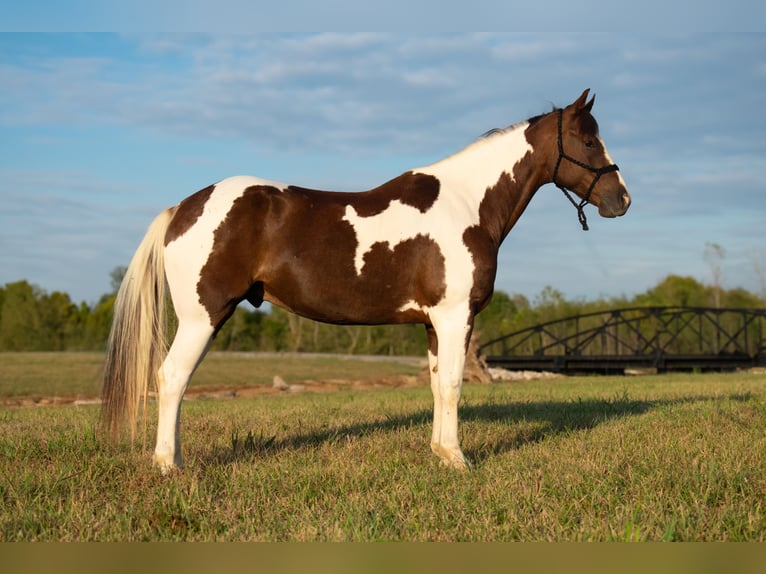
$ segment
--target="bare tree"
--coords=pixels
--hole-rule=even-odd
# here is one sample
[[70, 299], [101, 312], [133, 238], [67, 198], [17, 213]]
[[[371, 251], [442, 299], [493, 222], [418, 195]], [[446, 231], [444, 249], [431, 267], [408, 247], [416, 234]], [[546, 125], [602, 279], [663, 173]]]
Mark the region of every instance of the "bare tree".
[[755, 275], [758, 282], [759, 293], [758, 294], [765, 305], [766, 303], [766, 253], [762, 250], [753, 249], [750, 254], [750, 257]]
[[723, 247], [717, 243], [707, 242], [705, 248], [704, 258], [710, 267], [712, 275], [714, 292], [714, 307], [720, 308], [721, 298], [722, 272], [722, 264], [725, 257], [725, 251]]
[[110, 273], [110, 284], [112, 293], [117, 293], [122, 283], [124, 277], [127, 271], [127, 266], [118, 266], [113, 269]]

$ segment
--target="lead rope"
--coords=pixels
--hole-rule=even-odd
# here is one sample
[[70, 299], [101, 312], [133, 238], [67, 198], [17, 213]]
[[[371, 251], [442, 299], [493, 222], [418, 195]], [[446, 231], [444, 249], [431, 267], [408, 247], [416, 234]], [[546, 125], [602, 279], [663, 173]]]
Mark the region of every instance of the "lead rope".
[[[554, 169], [553, 182], [564, 194], [567, 198], [577, 210], [578, 220], [582, 227], [583, 231], [588, 231], [587, 219], [583, 208], [589, 203], [589, 199], [600, 177], [604, 174], [620, 170], [616, 164], [612, 164], [599, 168], [595, 168], [568, 155], [564, 152], [563, 145], [562, 123], [563, 109], [558, 109], [558, 147], [559, 155]], [[557, 181], [558, 170], [562, 159], [566, 159], [576, 165], [594, 173], [595, 175], [586, 193], [579, 203], [574, 200], [567, 189]]]

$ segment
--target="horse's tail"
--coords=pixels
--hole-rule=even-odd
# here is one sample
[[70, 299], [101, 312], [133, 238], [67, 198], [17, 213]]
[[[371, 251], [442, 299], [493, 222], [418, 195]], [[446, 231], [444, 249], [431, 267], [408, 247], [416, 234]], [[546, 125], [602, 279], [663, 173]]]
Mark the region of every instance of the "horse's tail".
[[152, 223], [132, 259], [117, 294], [114, 306], [114, 318], [107, 345], [105, 366], [103, 376], [101, 417], [105, 428], [114, 439], [119, 436], [123, 420], [128, 420], [132, 440], [135, 436], [137, 416], [141, 403], [146, 403], [149, 381], [156, 376], [167, 353], [166, 326], [166, 286], [164, 252], [164, 239], [174, 211], [170, 209], [160, 214]]

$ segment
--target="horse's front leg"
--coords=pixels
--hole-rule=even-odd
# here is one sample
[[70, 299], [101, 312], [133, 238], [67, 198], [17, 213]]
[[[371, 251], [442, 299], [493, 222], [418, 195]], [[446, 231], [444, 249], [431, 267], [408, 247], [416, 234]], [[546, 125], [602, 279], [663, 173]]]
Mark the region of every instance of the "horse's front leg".
[[434, 425], [432, 434], [431, 449], [440, 458], [443, 465], [461, 470], [467, 469], [469, 464], [460, 447], [458, 433], [458, 405], [460, 400], [467, 345], [472, 328], [472, 317], [467, 313], [456, 312], [442, 318], [435, 326], [438, 343], [434, 362], [429, 332], [429, 365], [431, 373], [431, 385], [434, 398]]

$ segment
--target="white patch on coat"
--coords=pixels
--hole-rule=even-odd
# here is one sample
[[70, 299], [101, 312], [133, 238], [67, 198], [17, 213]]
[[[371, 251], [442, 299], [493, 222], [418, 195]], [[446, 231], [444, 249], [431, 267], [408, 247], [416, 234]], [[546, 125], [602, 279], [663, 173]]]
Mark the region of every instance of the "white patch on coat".
[[[356, 234], [357, 244], [354, 262], [357, 274], [364, 273], [364, 257], [376, 243], [387, 243], [391, 251], [401, 242], [423, 235], [429, 237], [438, 245], [445, 260], [446, 293], [439, 306], [451, 307], [465, 302], [472, 287], [474, 266], [472, 256], [463, 240], [465, 229], [479, 224], [479, 208], [487, 190], [497, 183], [502, 173], [507, 172], [512, 178], [514, 165], [533, 149], [525, 138], [524, 130], [529, 123], [525, 122], [484, 139], [477, 141], [460, 152], [432, 165], [412, 170], [414, 174], [421, 173], [435, 176], [440, 181], [440, 192], [435, 202], [425, 213], [398, 200], [392, 201], [386, 209], [372, 216], [360, 216], [352, 206], [347, 206], [343, 219], [351, 224]], [[430, 308], [423, 308], [414, 301], [410, 301], [401, 306], [400, 311], [412, 309], [428, 312]]]
[[178, 313], [183, 309], [184, 316], [209, 320], [208, 313], [200, 302], [197, 289], [202, 269], [208, 260], [213, 248], [215, 231], [228, 214], [237, 198], [241, 197], [246, 188], [257, 185], [263, 185], [284, 189], [284, 184], [249, 176], [237, 176], [218, 181], [206, 202], [202, 213], [192, 226], [183, 234], [167, 245], [165, 249], [166, 274], [173, 298], [173, 303]]

